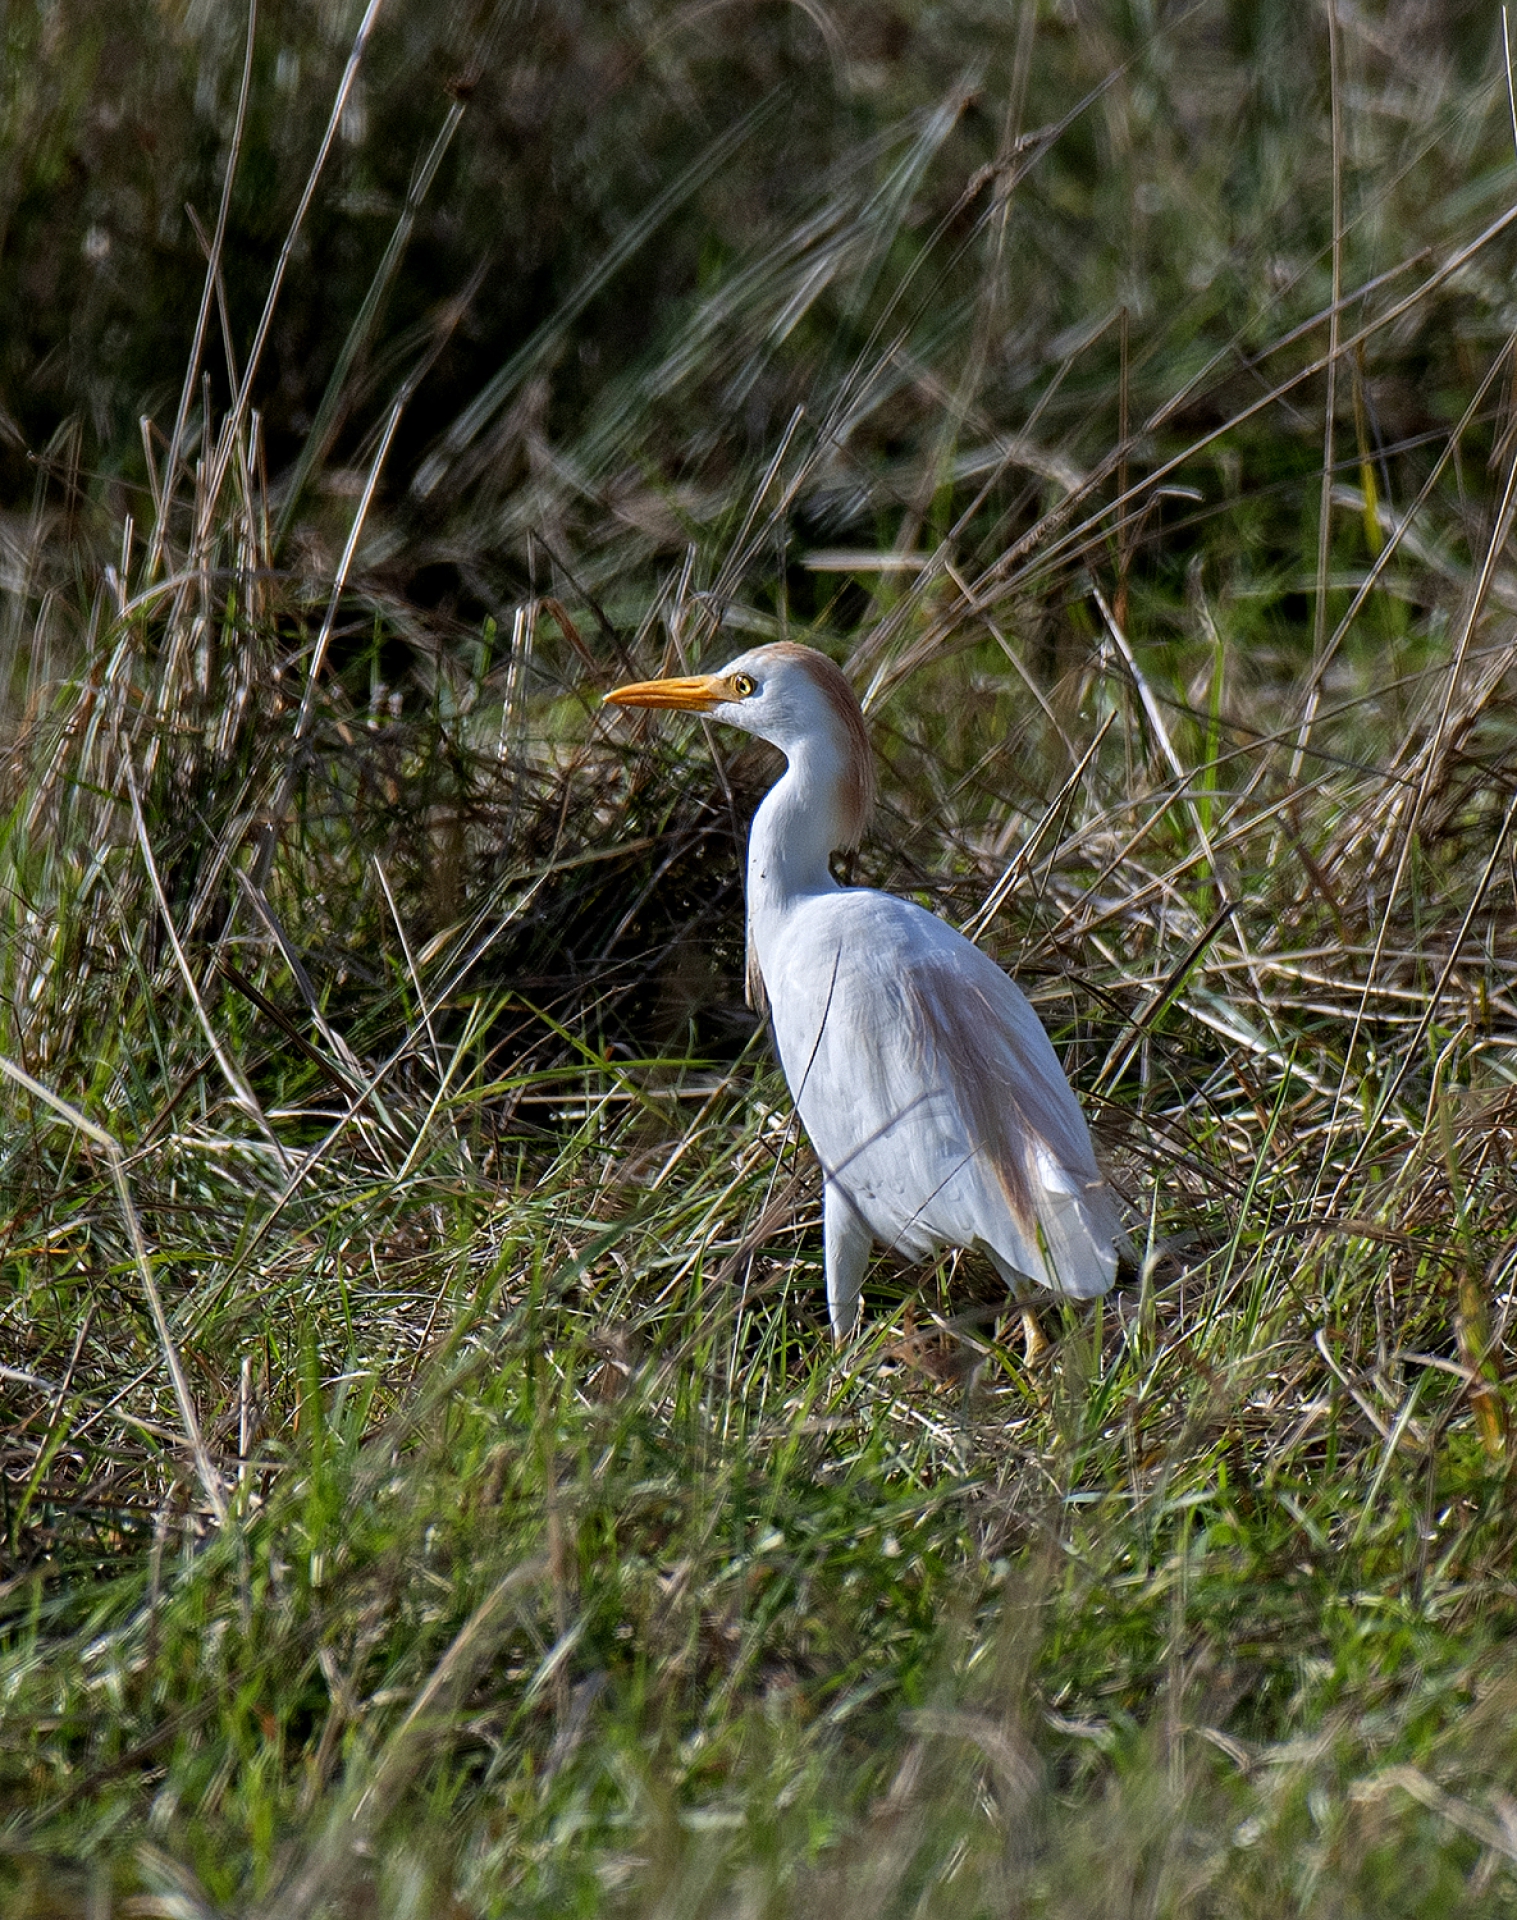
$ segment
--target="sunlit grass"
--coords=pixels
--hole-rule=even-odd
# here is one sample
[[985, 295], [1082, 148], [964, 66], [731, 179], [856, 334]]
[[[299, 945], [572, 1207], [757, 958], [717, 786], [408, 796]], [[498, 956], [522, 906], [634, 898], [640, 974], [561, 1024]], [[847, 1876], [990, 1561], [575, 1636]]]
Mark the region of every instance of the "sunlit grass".
[[[154, 367], [166, 392], [129, 457], [108, 403], [58, 429], [2, 524], [6, 691], [0, 809], [0, 1398], [0, 1771], [7, 1912], [180, 1914], [1505, 1914], [1517, 1903], [1509, 1361], [1514, 1207], [1509, 241], [1494, 234], [1513, 179], [1500, 64], [1406, 10], [1338, 24], [1346, 289], [1329, 486], [1321, 478], [1332, 189], [1325, 31], [1238, 39], [1203, 10], [1149, 22], [1092, 11], [928, 31], [897, 78], [844, 35], [836, 71], [684, 40], [661, 52], [656, 118], [699, 99], [627, 223], [566, 225], [554, 298], [467, 379], [442, 348], [469, 302], [421, 322], [400, 262], [431, 177], [364, 273], [344, 254], [320, 360], [242, 411], [212, 323], [198, 363]], [[742, 833], [772, 761], [711, 730], [603, 714], [605, 687], [782, 634], [827, 647], [865, 694], [885, 781], [880, 822], [850, 872], [931, 904], [1018, 972], [1081, 1090], [1144, 1259], [1132, 1288], [1025, 1326], [975, 1257], [871, 1271], [864, 1337], [839, 1355], [825, 1336], [817, 1173], [742, 987]], [[655, 246], [663, 194], [710, 242], [630, 332], [598, 303]], [[297, 196], [331, 95], [292, 108], [280, 193]], [[4, 135], [45, 174], [41, 84], [11, 95]], [[246, 349], [265, 284], [229, 251], [232, 357]], [[390, 75], [383, 39], [366, 121], [342, 134], [351, 200]], [[267, 102], [275, 83], [255, 63], [246, 165], [268, 162]], [[477, 217], [465, 168], [446, 248]], [[466, 85], [439, 112], [465, 151]], [[552, 71], [571, 93], [595, 35]]]

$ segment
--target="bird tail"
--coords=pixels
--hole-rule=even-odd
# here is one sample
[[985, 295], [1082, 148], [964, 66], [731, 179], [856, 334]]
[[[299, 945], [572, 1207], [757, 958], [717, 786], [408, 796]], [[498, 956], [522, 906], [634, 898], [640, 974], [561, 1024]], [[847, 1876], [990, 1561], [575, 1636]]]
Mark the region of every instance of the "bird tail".
[[1115, 1282], [1121, 1260], [1132, 1253], [1111, 1189], [1101, 1180], [1082, 1183], [1061, 1168], [1039, 1165], [1040, 1182], [1036, 1200], [1038, 1245], [1046, 1273], [1039, 1276], [1053, 1291], [1078, 1298], [1090, 1298], [1105, 1293]]

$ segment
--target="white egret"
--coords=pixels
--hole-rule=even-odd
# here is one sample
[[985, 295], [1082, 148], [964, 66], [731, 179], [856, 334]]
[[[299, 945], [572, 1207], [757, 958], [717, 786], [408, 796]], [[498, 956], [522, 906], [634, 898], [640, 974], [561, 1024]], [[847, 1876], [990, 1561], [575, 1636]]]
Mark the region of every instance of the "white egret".
[[715, 674], [635, 683], [605, 695], [614, 705], [692, 711], [757, 735], [780, 749], [789, 765], [756, 811], [749, 838], [746, 891], [749, 1001], [770, 1013], [780, 1060], [802, 1122], [823, 1167], [826, 1286], [833, 1335], [840, 1342], [854, 1329], [872, 1240], [918, 1259], [945, 1245], [982, 1248], [1018, 1295], [1029, 1281], [1074, 1298], [1098, 1296], [1112, 1286], [1126, 1242], [1114, 1197], [1097, 1167], [1086, 1122], [1040, 1021], [1023, 995], [989, 957], [923, 907], [873, 889], [842, 887], [829, 870], [832, 851], [857, 845], [872, 808], [874, 780], [870, 745], [860, 704], [840, 668], [813, 648], [781, 642], [752, 649]]

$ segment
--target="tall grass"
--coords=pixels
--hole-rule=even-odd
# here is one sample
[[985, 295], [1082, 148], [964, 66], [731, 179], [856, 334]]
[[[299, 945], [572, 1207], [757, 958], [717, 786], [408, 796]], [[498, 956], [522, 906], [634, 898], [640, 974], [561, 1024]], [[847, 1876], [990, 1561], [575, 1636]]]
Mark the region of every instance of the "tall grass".
[[[250, 44], [220, 14], [24, 12], [7, 25], [8, 314], [5, 368], [0, 1076], [2, 1884], [16, 1915], [592, 1914], [1499, 1915], [1517, 1899], [1510, 1453], [1514, 1070], [1512, 122], [1500, 37], [1484, 13], [1338, 4], [1292, 26], [1216, 8], [777, 12], [260, 15]], [[1145, 1256], [1135, 1288], [1026, 1328], [973, 1256], [870, 1274], [866, 1338], [840, 1356], [825, 1338], [817, 1174], [742, 988], [741, 845], [766, 750], [599, 709], [607, 685], [786, 634], [827, 648], [861, 687], [883, 763], [885, 807], [851, 875], [927, 901], [1018, 972], [1082, 1093]], [[189, 251], [167, 185], [195, 202], [206, 252]]]

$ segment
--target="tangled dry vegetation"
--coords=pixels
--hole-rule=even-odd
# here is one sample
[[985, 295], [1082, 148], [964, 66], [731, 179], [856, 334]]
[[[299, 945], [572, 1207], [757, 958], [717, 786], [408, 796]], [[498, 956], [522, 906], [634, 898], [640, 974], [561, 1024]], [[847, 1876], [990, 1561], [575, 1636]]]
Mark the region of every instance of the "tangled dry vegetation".
[[[265, 340], [211, 271], [181, 400], [144, 425], [136, 490], [75, 420], [36, 458], [34, 502], [4, 519], [0, 1230], [3, 1550], [0, 1745], [7, 1910], [22, 1914], [811, 1914], [1501, 1914], [1517, 1903], [1510, 1432], [1517, 1084], [1517, 574], [1510, 128], [1502, 61], [1456, 55], [1415, 7], [1373, 22], [1337, 2], [1309, 36], [1236, 47], [1204, 6], [1135, 25], [1073, 7], [984, 45], [985, 69], [891, 121], [877, 104], [873, 132], [713, 264], [583, 410], [553, 411], [553, 372], [612, 276], [660, 229], [651, 210], [425, 445], [404, 441], [442, 336], [414, 325], [349, 394], [432, 178], [423, 164], [306, 436], [275, 461], [255, 398]], [[841, 1357], [824, 1340], [817, 1175], [742, 989], [741, 847], [768, 750], [600, 710], [603, 688], [787, 634], [831, 651], [867, 699], [885, 802], [851, 877], [914, 895], [983, 941], [1030, 990], [1086, 1103], [1145, 1255], [1140, 1285], [1026, 1329], [975, 1258], [871, 1275], [868, 1338]], [[766, 134], [765, 107], [713, 134], [668, 206]]]

